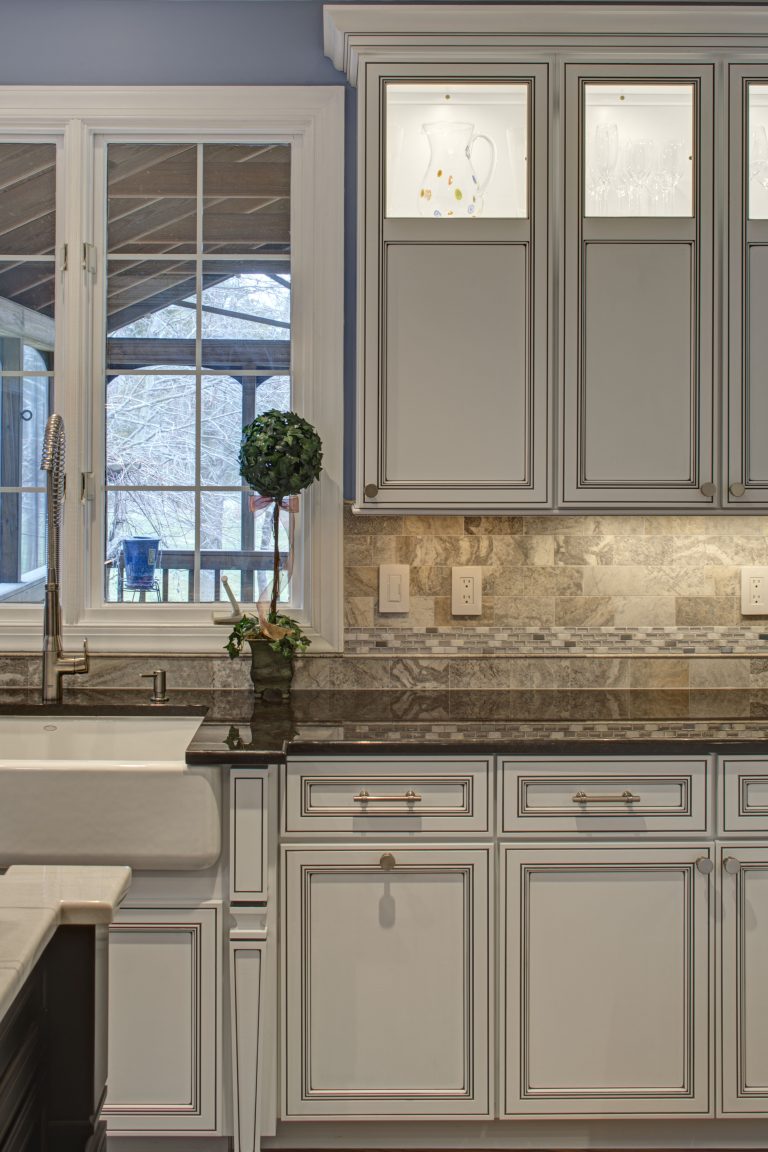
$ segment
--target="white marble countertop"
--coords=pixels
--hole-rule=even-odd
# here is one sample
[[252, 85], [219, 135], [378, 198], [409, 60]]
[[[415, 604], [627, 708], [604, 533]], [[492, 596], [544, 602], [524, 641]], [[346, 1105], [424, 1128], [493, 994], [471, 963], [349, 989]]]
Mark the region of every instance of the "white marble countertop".
[[85, 866], [12, 866], [0, 879], [0, 1023], [58, 927], [67, 924], [93, 925], [110, 923], [127, 892], [131, 881], [131, 870], [127, 867]]

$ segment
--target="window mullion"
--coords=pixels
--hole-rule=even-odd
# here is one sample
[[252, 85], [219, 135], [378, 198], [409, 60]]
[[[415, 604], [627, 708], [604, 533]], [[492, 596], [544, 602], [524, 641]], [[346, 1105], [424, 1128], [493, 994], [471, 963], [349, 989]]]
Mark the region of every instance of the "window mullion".
[[197, 145], [196, 233], [196, 266], [195, 277], [196, 289], [195, 362], [195, 539], [193, 585], [193, 602], [200, 603], [201, 557], [202, 540], [201, 535], [202, 512], [201, 503], [202, 431], [202, 318], [203, 270], [202, 254], [203, 250], [203, 184], [204, 178], [203, 161], [204, 157], [202, 144]]

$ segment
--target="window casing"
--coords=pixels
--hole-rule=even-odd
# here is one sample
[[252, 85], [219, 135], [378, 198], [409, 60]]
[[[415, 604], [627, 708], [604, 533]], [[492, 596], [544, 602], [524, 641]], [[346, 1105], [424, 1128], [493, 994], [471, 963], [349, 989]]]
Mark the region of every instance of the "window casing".
[[[339, 88], [25, 89], [0, 87], [0, 140], [43, 138], [57, 141], [57, 289], [54, 409], [63, 415], [67, 431], [67, 501], [64, 524], [62, 602], [68, 644], [87, 637], [93, 650], [221, 652], [227, 630], [213, 624], [213, 615], [225, 615], [227, 604], [199, 601], [213, 595], [218, 573], [203, 570], [198, 551], [206, 546], [203, 533], [196, 540], [186, 593], [173, 602], [151, 596], [118, 600], [105, 568], [106, 538], [105, 434], [104, 415], [106, 381], [117, 377], [106, 353], [108, 263], [106, 196], [109, 146], [171, 141], [198, 149], [266, 143], [290, 148], [290, 406], [317, 427], [324, 443], [323, 475], [303, 496], [294, 527], [295, 554], [288, 611], [299, 619], [312, 638], [314, 651], [339, 650], [342, 638], [341, 567], [343, 90]], [[40, 606], [0, 604], [0, 646], [5, 650], [38, 649], [42, 619]], [[216, 313], [204, 308], [206, 284], [198, 266], [198, 275], [196, 388], [217, 376], [229, 387], [238, 370], [207, 369], [200, 348], [207, 332], [213, 332]], [[242, 507], [246, 501], [233, 474], [230, 494]], [[235, 471], [240, 429], [231, 448]], [[284, 398], [287, 385], [274, 377]], [[247, 577], [241, 589], [250, 600]]]

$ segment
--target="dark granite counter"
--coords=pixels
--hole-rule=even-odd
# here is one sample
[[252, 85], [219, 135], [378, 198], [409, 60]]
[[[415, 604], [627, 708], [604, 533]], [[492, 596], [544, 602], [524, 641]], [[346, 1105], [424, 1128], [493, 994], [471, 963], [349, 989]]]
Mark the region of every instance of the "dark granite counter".
[[112, 689], [71, 691], [62, 707], [41, 706], [37, 692], [10, 689], [0, 693], [0, 713], [50, 714], [77, 711], [84, 715], [133, 714], [198, 714], [205, 718], [187, 752], [188, 764], [264, 764], [282, 760], [288, 752], [298, 755], [407, 754], [473, 752], [477, 753], [580, 754], [640, 751], [655, 755], [684, 750], [688, 752], [732, 751], [758, 755], [768, 754], [768, 692], [761, 690], [616, 690], [440, 692], [418, 691], [296, 691], [287, 705], [255, 703], [251, 692], [172, 691], [169, 706], [151, 707], [146, 691]]

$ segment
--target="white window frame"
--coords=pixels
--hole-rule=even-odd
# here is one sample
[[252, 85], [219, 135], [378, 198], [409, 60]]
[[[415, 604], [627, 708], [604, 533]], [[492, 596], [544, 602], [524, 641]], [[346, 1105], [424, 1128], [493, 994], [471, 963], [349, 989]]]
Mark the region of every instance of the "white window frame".
[[[66, 645], [76, 649], [86, 637], [92, 651], [222, 653], [228, 630], [212, 620], [226, 609], [223, 604], [103, 604], [103, 483], [100, 449], [103, 348], [103, 325], [92, 323], [102, 286], [102, 237], [95, 235], [100, 209], [96, 199], [98, 140], [160, 136], [197, 140], [222, 134], [232, 141], [270, 137], [291, 142], [292, 316], [292, 406], [318, 429], [323, 442], [323, 471], [301, 500], [308, 528], [303, 567], [302, 608], [293, 612], [311, 639], [313, 652], [341, 651], [343, 640], [342, 566], [343, 334], [343, 86], [283, 87], [52, 87], [0, 86], [0, 140], [13, 135], [60, 141], [67, 159], [56, 186], [58, 291], [56, 319], [55, 406], [64, 418], [67, 435], [67, 492], [62, 543], [62, 608]], [[0, 605], [0, 651], [37, 651], [41, 645], [42, 605]], [[96, 260], [84, 259], [86, 245], [96, 245]], [[67, 252], [67, 271], [63, 267], [63, 244]], [[96, 266], [96, 276], [82, 265]]]

